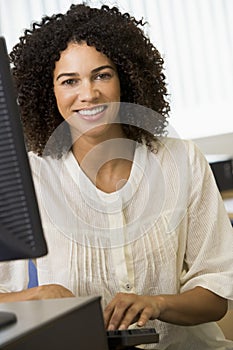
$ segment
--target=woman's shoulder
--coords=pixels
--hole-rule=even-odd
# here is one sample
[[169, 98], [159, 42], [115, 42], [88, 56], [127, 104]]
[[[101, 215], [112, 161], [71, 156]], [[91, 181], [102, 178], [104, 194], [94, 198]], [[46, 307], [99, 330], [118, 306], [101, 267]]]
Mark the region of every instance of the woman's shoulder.
[[205, 157], [204, 155], [193, 140], [189, 139], [185, 139], [166, 136], [167, 137], [161, 137], [157, 139], [154, 143], [154, 147], [153, 152], [156, 153], [160, 152], [160, 153], [164, 152], [166, 153], [167, 152], [178, 155], [179, 154], [186, 155], [191, 159], [195, 157]]
[[197, 147], [194, 141], [190, 139], [180, 138], [176, 137], [165, 136], [161, 137], [160, 137], [155, 140], [155, 144], [157, 144], [160, 146], [170, 146], [177, 147], [181, 145], [185, 146], [187, 149], [190, 148], [195, 148]]
[[28, 153], [28, 157], [30, 162], [33, 161], [39, 161], [43, 158], [42, 157], [38, 155], [34, 152], [33, 151], [29, 151]]
[[163, 167], [167, 166], [168, 168], [172, 164], [176, 164], [177, 169], [184, 169], [185, 166], [187, 171], [192, 171], [205, 172], [209, 166], [208, 162], [206, 157], [193, 140], [177, 138], [169, 137], [163, 137], [158, 140], [155, 149], [154, 154], [158, 161], [159, 160]]
[[28, 153], [28, 157], [32, 172], [34, 173], [38, 173], [39, 169], [41, 169], [43, 166], [44, 171], [46, 169], [50, 169], [60, 167], [66, 157], [65, 155], [59, 158], [54, 157], [50, 156], [40, 156], [35, 153], [36, 152], [29, 151]]
[[58, 157], [55, 155], [43, 155], [41, 156], [32, 151], [29, 151], [28, 153], [28, 157], [30, 162], [39, 163], [54, 163], [58, 162], [60, 163], [62, 162], [69, 157], [70, 151], [69, 151]]

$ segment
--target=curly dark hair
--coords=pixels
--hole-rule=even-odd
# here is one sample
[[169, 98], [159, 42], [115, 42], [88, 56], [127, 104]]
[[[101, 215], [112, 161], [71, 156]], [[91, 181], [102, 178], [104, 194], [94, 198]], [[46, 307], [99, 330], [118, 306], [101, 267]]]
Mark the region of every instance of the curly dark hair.
[[[122, 126], [128, 138], [140, 142], [144, 139], [150, 148], [156, 136], [165, 134], [170, 108], [166, 99], [168, 95], [163, 70], [163, 60], [160, 54], [144, 33], [143, 28], [144, 24], [142, 20], [138, 20], [126, 13], [122, 14], [116, 6], [110, 8], [103, 4], [101, 8], [93, 8], [84, 3], [76, 5], [71, 5], [69, 10], [64, 14], [59, 14], [43, 17], [40, 23], [34, 22], [30, 29], [26, 29], [18, 44], [14, 46], [10, 56], [13, 74], [18, 94], [18, 100], [28, 149], [42, 156], [44, 147], [55, 129], [64, 121], [58, 110], [53, 88], [53, 72], [55, 68], [55, 63], [59, 60], [61, 52], [65, 50], [70, 42], [78, 42], [85, 41], [89, 46], [93, 46], [113, 61], [116, 65], [120, 81], [121, 93], [121, 102], [140, 105], [157, 112], [156, 116], [152, 113], [151, 118], [138, 122], [133, 121], [134, 116], [129, 112], [128, 122], [122, 122]], [[58, 151], [59, 154], [63, 146], [61, 141]]]

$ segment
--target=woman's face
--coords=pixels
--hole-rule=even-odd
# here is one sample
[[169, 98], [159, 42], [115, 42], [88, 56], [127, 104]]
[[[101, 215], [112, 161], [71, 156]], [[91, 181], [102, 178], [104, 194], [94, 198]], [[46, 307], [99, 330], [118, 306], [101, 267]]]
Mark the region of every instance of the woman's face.
[[106, 56], [98, 51], [93, 47], [88, 46], [84, 43], [80, 44], [71, 42], [66, 49], [62, 52], [59, 61], [56, 62], [53, 79], [54, 87], [54, 91], [59, 111], [63, 118], [81, 134], [98, 134], [106, 131], [110, 129], [112, 124], [116, 119], [119, 107], [119, 104], [111, 104], [111, 102], [120, 102], [120, 83], [116, 67], [112, 61]]

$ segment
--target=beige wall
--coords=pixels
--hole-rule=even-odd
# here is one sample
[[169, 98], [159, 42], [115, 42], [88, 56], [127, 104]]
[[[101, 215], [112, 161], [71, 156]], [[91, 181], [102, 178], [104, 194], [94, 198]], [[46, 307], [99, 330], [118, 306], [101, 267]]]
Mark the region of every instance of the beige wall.
[[211, 136], [203, 138], [198, 138], [192, 140], [198, 145], [198, 146], [204, 154], [221, 154], [228, 155], [233, 157], [233, 133], [229, 133], [225, 134], [221, 134], [213, 136]]

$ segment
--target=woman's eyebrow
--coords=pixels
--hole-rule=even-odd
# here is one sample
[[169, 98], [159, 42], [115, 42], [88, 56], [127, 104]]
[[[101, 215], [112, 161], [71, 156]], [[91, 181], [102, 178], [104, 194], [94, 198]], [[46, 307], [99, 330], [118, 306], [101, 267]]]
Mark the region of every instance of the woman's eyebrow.
[[114, 67], [110, 65], [105, 65], [98, 67], [92, 70], [91, 73], [96, 73], [104, 69], [109, 68], [115, 71]]
[[56, 79], [56, 81], [60, 79], [63, 75], [64, 76], [72, 77], [80, 75], [77, 73], [62, 73], [58, 75]]
[[[96, 73], [104, 69], [109, 68], [115, 71], [114, 67], [110, 65], [104, 65], [99, 67], [98, 67], [92, 70], [91, 73], [91, 74]], [[68, 72], [66, 73], [62, 73], [57, 76], [56, 81], [59, 80], [62, 76], [66, 76], [70, 77], [79, 76], [79, 74], [74, 72], [68, 73]]]

